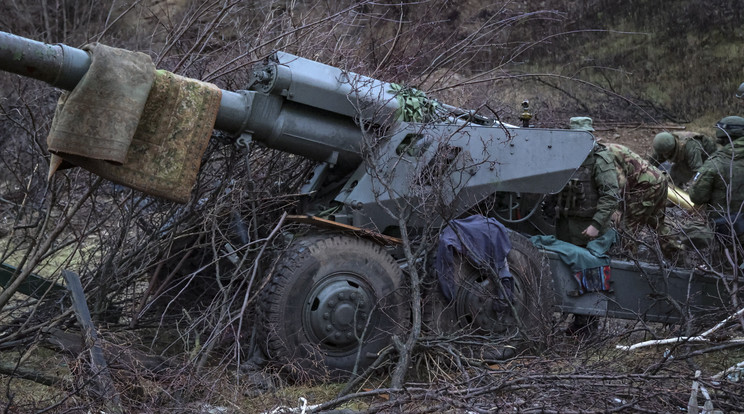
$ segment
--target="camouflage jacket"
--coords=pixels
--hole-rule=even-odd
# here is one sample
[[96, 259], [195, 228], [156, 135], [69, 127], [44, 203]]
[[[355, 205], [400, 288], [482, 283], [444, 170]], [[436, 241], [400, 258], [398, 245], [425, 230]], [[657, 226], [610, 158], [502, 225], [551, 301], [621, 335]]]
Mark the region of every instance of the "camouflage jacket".
[[629, 221], [639, 223], [648, 222], [649, 216], [663, 213], [664, 206], [667, 195], [667, 178], [664, 173], [625, 146], [617, 144], [607, 144], [607, 148], [614, 158], [617, 172], [624, 213]]
[[698, 174], [689, 189], [690, 199], [696, 204], [706, 204], [714, 215], [719, 215], [726, 209], [733, 215], [744, 208], [744, 136], [723, 147], [706, 161], [700, 169]]
[[677, 148], [674, 154], [668, 159], [654, 151], [650, 157], [649, 160], [653, 166], [657, 167], [663, 162], [668, 160], [673, 164], [669, 173], [674, 184], [680, 187], [692, 179], [702, 166], [704, 161], [718, 150], [715, 140], [701, 133], [681, 131], [672, 133], [675, 137], [677, 141]]
[[[592, 188], [584, 191], [594, 194], [586, 200], [567, 200], [566, 204], [575, 207], [575, 211], [564, 211], [560, 214], [569, 217], [586, 217], [591, 219], [591, 224], [601, 232], [609, 228], [611, 215], [618, 208], [620, 196], [617, 173], [612, 155], [603, 145], [598, 144], [584, 162], [580, 168], [589, 168]], [[590, 206], [592, 212], [587, 216], [581, 207], [582, 201], [590, 201], [597, 204]], [[560, 194], [569, 197], [571, 196], [566, 194]], [[565, 188], [562, 193], [566, 192]]]

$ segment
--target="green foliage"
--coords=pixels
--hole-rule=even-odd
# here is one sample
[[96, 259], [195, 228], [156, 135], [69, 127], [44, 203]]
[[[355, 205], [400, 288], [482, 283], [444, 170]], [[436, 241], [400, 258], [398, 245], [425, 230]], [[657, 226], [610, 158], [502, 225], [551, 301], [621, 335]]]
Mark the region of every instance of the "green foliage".
[[425, 93], [415, 88], [404, 86], [398, 84], [392, 83], [390, 92], [394, 92], [399, 104], [399, 108], [396, 112], [396, 119], [406, 122], [424, 122], [434, 120], [436, 112], [440, 105], [436, 100], [426, 97]]

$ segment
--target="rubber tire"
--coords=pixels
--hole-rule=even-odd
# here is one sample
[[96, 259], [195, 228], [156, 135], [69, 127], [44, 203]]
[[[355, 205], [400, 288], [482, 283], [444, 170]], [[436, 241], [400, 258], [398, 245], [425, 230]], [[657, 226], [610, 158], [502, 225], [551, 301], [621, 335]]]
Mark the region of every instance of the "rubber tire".
[[[341, 235], [328, 237], [305, 237], [294, 241], [283, 255], [270, 282], [262, 291], [259, 309], [259, 334], [268, 360], [278, 365], [295, 380], [318, 379], [339, 379], [348, 378], [360, 356], [357, 372], [361, 372], [375, 360], [379, 351], [390, 344], [391, 335], [402, 332], [406, 316], [405, 298], [401, 291], [402, 272], [391, 256], [378, 245], [366, 240]], [[349, 312], [334, 312], [335, 309], [349, 309], [349, 291], [369, 299], [360, 308], [370, 311], [362, 319], [355, 310], [350, 324], [358, 324], [353, 339], [348, 339], [349, 330], [345, 330], [344, 322], [333, 322], [333, 332], [343, 336], [340, 344], [319, 336], [317, 322], [329, 309], [334, 319], [348, 321]], [[346, 293], [347, 303], [339, 300], [336, 308], [330, 308], [332, 299], [323, 294], [331, 292], [336, 296], [338, 292]], [[357, 337], [367, 319], [371, 322], [366, 329], [360, 352]], [[377, 307], [370, 308], [370, 299]], [[343, 317], [336, 318], [337, 313]]]
[[[507, 258], [510, 270], [514, 278], [514, 306], [521, 321], [519, 325], [512, 315], [502, 316], [491, 310], [489, 300], [495, 296], [497, 287], [484, 275], [464, 260], [456, 258], [455, 281], [457, 285], [454, 302], [448, 303], [436, 282], [428, 292], [424, 312], [424, 318], [427, 329], [435, 336], [470, 335], [487, 336], [491, 338], [489, 345], [500, 345], [501, 356], [495, 358], [508, 357], [509, 352], [505, 352], [504, 344], [511, 349], [521, 349], [526, 347], [543, 348], [554, 329], [553, 313], [555, 301], [552, 278], [547, 259], [527, 238], [511, 230], [509, 236], [512, 246]], [[479, 317], [492, 320], [499, 319], [494, 325], [479, 323]], [[486, 310], [477, 315], [467, 311], [478, 306]], [[483, 299], [485, 303], [462, 303], [463, 298], [467, 298], [471, 301]], [[499, 353], [493, 350], [489, 354]]]

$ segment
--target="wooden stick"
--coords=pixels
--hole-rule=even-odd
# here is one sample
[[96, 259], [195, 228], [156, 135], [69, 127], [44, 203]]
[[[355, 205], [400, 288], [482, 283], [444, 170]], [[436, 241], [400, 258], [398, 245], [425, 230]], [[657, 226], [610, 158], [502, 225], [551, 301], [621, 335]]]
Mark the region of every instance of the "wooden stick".
[[72, 304], [77, 319], [83, 330], [86, 344], [90, 351], [92, 371], [98, 385], [97, 395], [105, 400], [105, 404], [110, 412], [117, 414], [122, 414], [124, 413], [119, 396], [114, 387], [113, 381], [106, 362], [100, 340], [97, 335], [85, 298], [85, 294], [79, 277], [76, 273], [68, 270], [63, 270], [62, 273], [72, 298]]
[[62, 377], [43, 372], [37, 371], [33, 369], [20, 366], [14, 363], [0, 362], [0, 374], [31, 381], [51, 387], [61, 387], [64, 389], [69, 390], [73, 389], [73, 385], [69, 381]]

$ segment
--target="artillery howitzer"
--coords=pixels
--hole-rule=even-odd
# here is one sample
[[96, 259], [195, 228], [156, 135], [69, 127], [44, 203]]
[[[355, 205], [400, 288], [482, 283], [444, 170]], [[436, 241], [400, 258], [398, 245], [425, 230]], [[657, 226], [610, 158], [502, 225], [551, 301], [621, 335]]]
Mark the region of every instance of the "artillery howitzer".
[[[252, 69], [248, 88], [237, 92], [222, 90], [213, 126], [243, 142], [252, 142], [302, 156], [319, 163], [302, 190], [307, 199], [307, 218], [330, 205], [334, 208], [322, 221], [336, 232], [312, 232], [296, 239], [284, 254], [261, 298], [259, 327], [269, 359], [294, 360], [310, 370], [319, 362], [336, 374], [369, 365], [407, 321], [404, 274], [396, 260], [404, 257], [396, 247], [400, 215], [405, 206], [414, 212], [406, 221], [414, 229], [462, 216], [489, 197], [505, 200], [509, 212], [516, 195], [556, 193], [562, 188], [595, 144], [589, 132], [552, 129], [516, 128], [462, 109], [422, 99], [425, 111], [407, 119], [406, 93], [424, 99], [417, 92], [279, 51]], [[552, 277], [542, 254], [517, 232], [508, 233], [513, 248], [507, 257], [513, 279], [509, 308], [495, 306], [501, 284], [464, 262], [453, 277], [459, 284], [449, 305], [440, 300], [429, 312], [432, 329], [448, 331], [470, 328], [505, 336], [533, 333], [545, 316], [550, 317], [555, 305], [564, 312], [630, 317], [643, 313], [652, 320], [668, 320], [669, 306], [649, 301], [639, 301], [649, 290], [644, 278], [631, 263], [622, 263], [618, 268], [627, 292], [615, 298], [596, 293], [575, 298], [568, 295], [574, 277], [556, 257], [551, 256]], [[61, 45], [49, 45], [3, 33], [0, 37], [0, 69], [39, 79], [66, 90], [74, 90], [91, 66], [91, 56], [85, 51]], [[684, 284], [669, 289], [669, 294], [685, 294]]]

